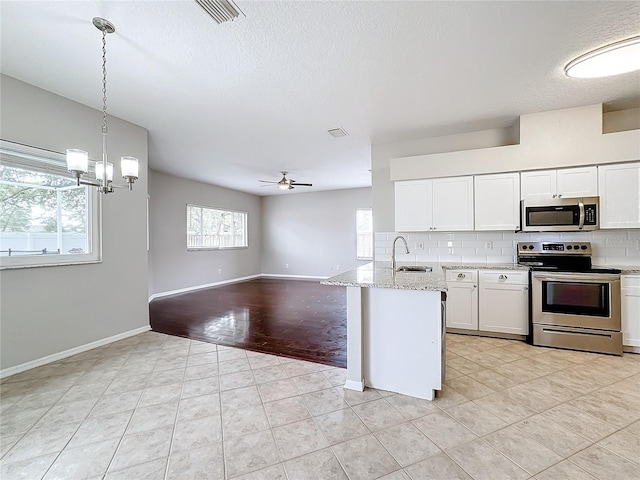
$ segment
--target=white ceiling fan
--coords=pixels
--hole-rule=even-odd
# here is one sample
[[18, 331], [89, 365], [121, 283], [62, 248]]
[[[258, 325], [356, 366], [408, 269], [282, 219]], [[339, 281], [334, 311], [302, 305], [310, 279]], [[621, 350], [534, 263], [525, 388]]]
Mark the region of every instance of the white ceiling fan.
[[[270, 184], [277, 185], [279, 189], [284, 190], [289, 190], [294, 188], [294, 186], [307, 186], [309, 187], [313, 185], [310, 183], [299, 183], [292, 179], [286, 178], [288, 171], [281, 171], [283, 176], [281, 180], [277, 181], [271, 181], [259, 180], [259, 182]], [[265, 186], [270, 186], [268, 185], [262, 185]]]

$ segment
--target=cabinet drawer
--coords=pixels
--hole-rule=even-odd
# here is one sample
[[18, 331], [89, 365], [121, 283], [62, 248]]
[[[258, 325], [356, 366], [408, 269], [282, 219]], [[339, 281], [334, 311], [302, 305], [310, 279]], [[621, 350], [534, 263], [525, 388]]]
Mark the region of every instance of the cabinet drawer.
[[478, 270], [446, 270], [446, 281], [454, 283], [456, 282], [461, 283], [466, 283], [477, 282], [478, 276]]
[[622, 275], [621, 278], [621, 286], [622, 288], [629, 287], [640, 287], [640, 275]]
[[501, 284], [528, 285], [529, 281], [528, 271], [509, 270], [507, 271], [484, 271], [480, 272], [480, 282], [486, 283]]

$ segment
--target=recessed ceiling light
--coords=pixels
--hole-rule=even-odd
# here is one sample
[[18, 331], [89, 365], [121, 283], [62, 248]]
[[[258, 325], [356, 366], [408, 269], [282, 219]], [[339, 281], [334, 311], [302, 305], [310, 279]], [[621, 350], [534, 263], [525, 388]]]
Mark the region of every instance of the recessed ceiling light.
[[336, 128], [328, 130], [328, 133], [332, 135], [332, 136], [336, 138], [343, 137], [347, 136], [348, 134], [344, 129], [340, 128]]
[[610, 76], [640, 70], [640, 36], [636, 36], [628, 39], [605, 46], [592, 51], [580, 56], [568, 63], [565, 67], [565, 74], [570, 77], [579, 78], [596, 78]]

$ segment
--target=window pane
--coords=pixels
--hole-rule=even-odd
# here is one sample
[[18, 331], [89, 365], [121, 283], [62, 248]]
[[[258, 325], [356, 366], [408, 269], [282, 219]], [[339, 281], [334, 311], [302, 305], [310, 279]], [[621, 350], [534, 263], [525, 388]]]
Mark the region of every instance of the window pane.
[[40, 172], [36, 169], [20, 168], [10, 166], [0, 165], [0, 255], [8, 257], [40, 255], [45, 254], [74, 254], [90, 252], [90, 243], [88, 223], [88, 187], [74, 185], [73, 180], [60, 175]]
[[368, 208], [356, 209], [356, 223], [357, 245], [357, 259], [368, 260], [373, 259], [373, 234], [372, 213], [372, 209]]
[[212, 208], [187, 205], [187, 248], [191, 249], [204, 248], [235, 248], [248, 246], [246, 232], [247, 213], [230, 211]]

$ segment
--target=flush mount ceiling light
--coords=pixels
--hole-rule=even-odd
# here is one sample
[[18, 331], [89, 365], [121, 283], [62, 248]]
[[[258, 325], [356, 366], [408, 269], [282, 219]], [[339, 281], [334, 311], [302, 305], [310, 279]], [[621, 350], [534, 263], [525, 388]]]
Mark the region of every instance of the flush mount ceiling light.
[[[94, 26], [102, 31], [102, 60], [103, 86], [102, 90], [103, 100], [102, 153], [102, 161], [95, 164], [95, 181], [81, 179], [82, 175], [88, 172], [88, 152], [78, 149], [67, 149], [66, 159], [68, 171], [74, 174], [78, 185], [87, 185], [96, 186], [101, 193], [112, 193], [116, 187], [121, 188], [125, 186], [113, 185], [113, 164], [108, 162], [107, 147], [107, 138], [108, 132], [106, 111], [107, 109], [106, 98], [106, 34], [115, 32], [115, 26], [109, 21], [96, 16], [93, 20]], [[138, 179], [139, 169], [138, 158], [124, 155], [121, 159], [121, 170], [122, 176], [127, 182], [129, 190], [132, 190], [132, 186], [135, 180]]]
[[615, 75], [640, 70], [640, 36], [630, 38], [597, 49], [580, 56], [568, 63], [565, 67], [565, 74], [570, 77], [579, 78], [597, 78]]

